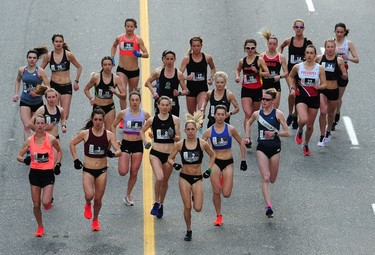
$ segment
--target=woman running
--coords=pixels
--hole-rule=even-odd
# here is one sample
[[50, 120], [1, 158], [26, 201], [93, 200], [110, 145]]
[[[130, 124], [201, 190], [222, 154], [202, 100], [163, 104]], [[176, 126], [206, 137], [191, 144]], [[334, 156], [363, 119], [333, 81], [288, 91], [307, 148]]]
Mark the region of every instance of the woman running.
[[[264, 60], [258, 56], [258, 54], [256, 51], [257, 42], [253, 39], [247, 39], [244, 44], [244, 51], [247, 52], [247, 56], [240, 60], [238, 65], [235, 71], [236, 78], [235, 79], [236, 83], [240, 83], [240, 75], [242, 70], [243, 76], [242, 83], [241, 96], [241, 100], [242, 108], [244, 112], [245, 116], [243, 124], [245, 131], [246, 124], [252, 115], [254, 111], [259, 110], [260, 105], [262, 96], [262, 84], [261, 77], [269, 77], [270, 74], [267, 66]], [[251, 149], [251, 142], [246, 146]]]
[[[83, 188], [85, 195], [84, 217], [87, 219], [93, 218], [91, 229], [94, 231], [100, 231], [100, 223], [98, 219], [100, 210], [102, 206], [102, 200], [105, 191], [107, 179], [107, 157], [119, 157], [121, 154], [121, 150], [114, 134], [104, 128], [105, 116], [105, 112], [100, 107], [96, 107], [92, 112], [90, 118], [83, 129], [74, 137], [70, 144], [70, 149], [74, 162], [74, 166], [77, 170], [83, 167], [82, 176]], [[76, 145], [84, 141], [84, 155], [85, 155], [83, 163], [77, 158]], [[94, 215], [92, 215], [92, 210], [91, 201], [94, 200]], [[111, 145], [115, 150], [114, 154], [110, 149]]]
[[[201, 109], [205, 101], [207, 90], [208, 92], [208, 85], [213, 85], [213, 77], [216, 72], [216, 68], [212, 56], [202, 52], [203, 41], [201, 37], [192, 37], [189, 42], [190, 45], [190, 49], [187, 55], [183, 59], [179, 70], [183, 73], [187, 70], [187, 88], [190, 93], [186, 96], [187, 109], [190, 114], [193, 114], [197, 109]], [[210, 79], [208, 76], [207, 66], [211, 67], [210, 68]]]
[[[269, 30], [265, 30], [261, 33], [267, 42], [267, 51], [261, 54], [261, 56], [264, 60], [268, 68], [270, 73], [270, 77], [262, 77], [263, 85], [263, 92], [270, 88], [276, 88], [277, 94], [273, 105], [275, 108], [279, 108], [281, 95], [281, 87], [280, 80], [288, 76], [288, 71], [285, 56], [281, 53], [277, 51], [278, 44], [278, 40]], [[279, 74], [282, 67], [283, 74]]]
[[172, 170], [172, 166], [168, 164], [168, 156], [173, 151], [174, 143], [180, 140], [180, 122], [178, 117], [170, 113], [172, 101], [168, 96], [162, 96], [158, 99], [157, 106], [158, 104], [159, 113], [147, 120], [143, 126], [140, 133], [143, 143], [146, 149], [150, 149], [151, 145], [146, 139], [145, 132], [150, 128], [152, 129], [153, 143], [149, 158], [155, 177], [155, 202], [150, 213], [158, 218], [163, 218], [163, 205], [168, 188], [168, 183]]
[[[293, 24], [293, 28], [295, 35], [290, 38], [286, 38], [280, 46], [279, 48], [279, 52], [283, 52], [284, 48], [288, 46], [288, 72], [290, 73], [294, 65], [300, 63], [304, 61], [305, 50], [308, 44], [309, 45], [313, 43], [311, 41], [304, 37], [304, 32], [305, 26], [304, 21], [300, 19], [296, 19]], [[287, 122], [288, 126], [292, 124], [292, 129], [297, 129], [298, 127], [297, 113], [293, 112], [295, 105], [295, 98], [294, 93], [289, 93], [288, 100], [288, 106], [289, 114], [287, 118]]]
[[[166, 96], [172, 99], [172, 106], [171, 113], [179, 118], [180, 106], [178, 97], [180, 96], [190, 94], [185, 84], [185, 79], [183, 73], [177, 69], [174, 65], [176, 58], [176, 54], [172, 51], [163, 51], [165, 66], [162, 68], [158, 67], [147, 80], [144, 85], [149, 88], [152, 95], [155, 101], [155, 113], [158, 114], [158, 107], [157, 103], [160, 96]], [[152, 83], [155, 81], [158, 81], [158, 86], [155, 91]], [[182, 91], [178, 91], [179, 85], [181, 86]]]
[[[262, 178], [262, 191], [266, 204], [266, 213], [267, 217], [272, 218], [273, 216], [273, 208], [271, 202], [271, 198], [270, 183], [275, 183], [279, 168], [281, 145], [280, 137], [289, 137], [288, 127], [285, 120], [284, 115], [280, 110], [273, 107], [277, 97], [277, 92], [275, 88], [269, 88], [263, 93], [262, 102], [262, 109], [254, 112], [252, 116], [249, 120], [246, 127], [246, 136], [244, 140], [245, 144], [250, 142], [251, 126], [256, 120], [258, 124], [258, 142], [256, 154], [259, 168]], [[279, 129], [281, 124], [282, 130]]]
[[140, 131], [146, 120], [150, 118], [150, 114], [142, 109], [140, 108], [141, 100], [141, 95], [137, 89], [129, 93], [129, 107], [119, 113], [114, 121], [112, 125], [112, 132], [116, 135], [116, 126], [121, 122], [123, 122], [123, 138], [121, 144], [121, 155], [118, 161], [118, 171], [121, 176], [125, 176], [130, 170], [130, 176], [128, 182], [127, 190], [124, 197], [124, 203], [129, 206], [134, 206], [134, 201], [131, 194], [136, 183], [139, 169], [142, 162], [143, 152], [143, 144], [140, 135]]
[[[60, 144], [59, 129], [59, 124], [61, 124], [61, 131], [66, 134], [67, 129], [65, 116], [65, 112], [61, 106], [57, 105], [58, 101], [58, 92], [52, 88], [48, 88], [45, 92], [45, 98], [47, 103], [39, 108], [35, 113], [31, 120], [30, 124], [30, 128], [33, 129], [35, 125], [33, 125], [35, 117], [39, 115], [44, 115], [46, 124], [45, 125], [44, 130], [55, 137]], [[54, 150], [54, 158], [57, 159], [57, 152], [58, 151]], [[48, 207], [44, 209], [49, 209]]]
[[[137, 27], [137, 21], [132, 18], [127, 18], [124, 25], [125, 27], [125, 33], [121, 34], [116, 37], [111, 49], [111, 55], [114, 66], [115, 62], [114, 58], [116, 54], [117, 46], [119, 46], [119, 63], [116, 71], [118, 76], [122, 79], [122, 89], [125, 93], [129, 93], [138, 87], [140, 71], [138, 58], [148, 58], [149, 55], [142, 38], [135, 34], [135, 30]], [[121, 110], [126, 109], [126, 97], [120, 101]], [[127, 87], [130, 89], [127, 92]]]
[[[82, 70], [81, 65], [75, 57], [70, 51], [68, 45], [64, 42], [64, 38], [62, 34], [54, 34], [52, 37], [52, 42], [54, 46], [54, 50], [47, 54], [43, 61], [41, 65], [42, 68], [45, 68], [49, 62], [51, 72], [52, 72], [50, 81], [51, 87], [55, 89], [60, 95], [59, 101], [61, 106], [65, 111], [66, 119], [68, 119], [70, 113], [70, 109], [72, 97], [72, 89], [73, 87], [75, 92], [79, 90], [79, 80]], [[70, 74], [70, 62], [75, 66], [77, 70], [76, 77], [72, 86]]]
[[[44, 69], [37, 66], [37, 62], [41, 55], [48, 53], [48, 49], [45, 47], [40, 47], [28, 51], [26, 56], [28, 64], [19, 68], [18, 70], [17, 77], [15, 83], [15, 93], [13, 97], [13, 102], [17, 102], [20, 98], [20, 114], [21, 120], [23, 124], [24, 130], [24, 141], [31, 135], [31, 130], [29, 126], [32, 117], [39, 107], [43, 106], [43, 98], [42, 96], [45, 90], [49, 87], [49, 83], [47, 75]], [[22, 81], [22, 92], [19, 96], [19, 91], [21, 86]], [[45, 83], [46, 86], [37, 86]]]
[[[199, 111], [194, 113], [194, 115], [186, 114], [185, 131], [187, 138], [176, 143], [175, 142], [174, 148], [168, 159], [168, 163], [177, 170], [181, 169], [179, 181], [179, 188], [184, 208], [184, 217], [187, 229], [184, 239], [186, 241], [192, 241], [191, 216], [192, 203], [193, 203], [193, 207], [196, 212], [201, 212], [203, 205], [203, 183], [202, 178], [208, 178], [211, 173], [215, 158], [215, 153], [207, 142], [197, 137], [197, 131], [203, 122], [203, 113]], [[205, 151], [210, 157], [208, 165], [209, 168], [202, 174], [202, 166], [201, 166], [204, 153]], [[182, 164], [175, 163], [175, 156], [180, 153]]]
[[[347, 37], [349, 33], [349, 29], [347, 29], [345, 23], [337, 23], [335, 26], [335, 31], [336, 39], [335, 37], [336, 47], [336, 52], [339, 56], [343, 58], [345, 63], [345, 67], [348, 71], [348, 65], [349, 61], [358, 64], [359, 62], [359, 57], [356, 48], [353, 43]], [[340, 119], [340, 115], [342, 103], [342, 98], [344, 94], [349, 81], [346, 79], [339, 78], [338, 80], [339, 92], [339, 96], [337, 105], [337, 109], [333, 126], [333, 131]]]
[[244, 143], [239, 134], [236, 128], [224, 122], [227, 115], [227, 108], [223, 105], [217, 105], [215, 108], [215, 123], [204, 132], [202, 139], [206, 141], [209, 141], [215, 153], [215, 161], [212, 170], [211, 181], [213, 192], [213, 202], [217, 216], [217, 217], [214, 223], [215, 226], [221, 226], [223, 223], [223, 219], [221, 209], [221, 193], [226, 199], [231, 196], [233, 185], [234, 163], [232, 151], [232, 137], [236, 140], [240, 146], [241, 158], [241, 162], [240, 169], [244, 171], [247, 170], [247, 165], [245, 159], [245, 148]]
[[321, 136], [318, 142], [318, 147], [324, 147], [325, 143], [330, 142], [331, 138], [331, 134], [332, 128], [334, 121], [336, 108], [338, 103], [339, 94], [338, 79], [343, 80], [347, 79], [347, 72], [345, 67], [344, 60], [340, 57], [336, 56], [336, 42], [332, 39], [328, 39], [330, 40], [326, 40], [324, 45], [325, 49], [324, 55], [317, 56], [315, 61], [323, 66], [326, 75], [327, 83], [326, 89], [320, 91], [320, 113], [319, 120]]
[[[35, 133], [27, 138], [18, 154], [17, 159], [20, 162], [30, 166], [29, 178], [31, 189], [31, 195], [33, 203], [33, 210], [38, 226], [35, 236], [41, 238], [44, 234], [44, 228], [42, 219], [41, 204], [46, 208], [51, 208], [53, 194], [53, 187], [55, 180], [54, 174], [59, 175], [61, 171], [60, 168], [61, 167], [62, 153], [58, 140], [52, 135], [48, 133], [44, 130], [46, 123], [43, 115], [37, 115], [34, 119], [34, 127]], [[54, 157], [53, 148], [57, 150], [57, 158]], [[30, 151], [30, 156], [23, 157], [27, 151]]]
[[[126, 93], [123, 89], [122, 82], [119, 76], [112, 73], [113, 64], [110, 56], [105, 56], [101, 61], [102, 70], [98, 73], [93, 73], [90, 80], [85, 87], [84, 92], [86, 96], [90, 101], [90, 104], [93, 105], [94, 110], [98, 105], [105, 113], [105, 127], [107, 130], [111, 130], [112, 124], [116, 116], [114, 100], [113, 99], [113, 95], [115, 95], [121, 99], [125, 101]], [[90, 90], [93, 87], [95, 87], [95, 97], [91, 95]]]
[[[305, 61], [294, 66], [289, 74], [288, 81], [290, 88], [290, 93], [295, 97], [296, 107], [298, 115], [298, 129], [295, 138], [296, 144], [302, 144], [303, 127], [306, 126], [306, 130], [303, 149], [303, 153], [306, 157], [310, 155], [310, 151], [308, 145], [310, 139], [313, 132], [315, 120], [320, 104], [319, 90], [326, 89], [326, 76], [323, 67], [315, 62], [316, 52], [316, 48], [312, 45], [307, 45], [305, 52]], [[298, 79], [298, 83], [296, 83], [296, 78]]]
[[[215, 73], [214, 77], [215, 89], [208, 91], [206, 97], [205, 102], [200, 110], [204, 113], [207, 104], [209, 103], [208, 121], [207, 128], [208, 128], [214, 124], [215, 120], [214, 115], [216, 105], [225, 105], [228, 111], [227, 116], [225, 122], [229, 124], [230, 118], [233, 115], [239, 112], [239, 106], [234, 94], [225, 87], [227, 87], [228, 75], [224, 72], [218, 72]], [[229, 111], [231, 104], [235, 107], [232, 111]]]

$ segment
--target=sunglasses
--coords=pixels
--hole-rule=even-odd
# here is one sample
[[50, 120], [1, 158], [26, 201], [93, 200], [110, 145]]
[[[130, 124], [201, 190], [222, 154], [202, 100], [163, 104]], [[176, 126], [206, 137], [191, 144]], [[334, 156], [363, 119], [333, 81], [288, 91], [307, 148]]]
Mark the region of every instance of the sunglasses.
[[269, 102], [273, 100], [274, 99], [266, 98], [260, 98], [264, 101], [265, 101]]
[[246, 50], [255, 50], [257, 48], [255, 47], [245, 47]]
[[302, 26], [294, 26], [295, 29], [304, 29], [306, 27]]

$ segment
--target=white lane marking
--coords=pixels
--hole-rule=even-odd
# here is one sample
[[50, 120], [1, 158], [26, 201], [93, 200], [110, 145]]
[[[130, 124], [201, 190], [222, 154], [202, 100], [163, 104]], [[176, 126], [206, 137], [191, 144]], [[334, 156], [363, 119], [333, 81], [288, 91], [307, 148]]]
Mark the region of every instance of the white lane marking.
[[373, 202], [372, 207], [374, 213], [375, 215], [375, 204]]
[[357, 139], [351, 119], [347, 116], [343, 116], [343, 120], [349, 137], [351, 141], [352, 145], [357, 146], [359, 145], [359, 143]]
[[321, 54], [324, 55], [325, 51], [325, 48], [324, 47], [320, 47]]
[[306, 3], [309, 11], [311, 12], [315, 12], [315, 10], [312, 0], [306, 0]]

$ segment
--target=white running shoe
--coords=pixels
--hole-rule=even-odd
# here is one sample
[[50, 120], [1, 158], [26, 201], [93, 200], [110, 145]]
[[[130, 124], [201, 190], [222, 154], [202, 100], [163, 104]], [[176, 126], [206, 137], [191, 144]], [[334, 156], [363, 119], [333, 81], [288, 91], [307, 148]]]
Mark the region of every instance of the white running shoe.
[[317, 144], [318, 147], [324, 147], [324, 141], [319, 141]]
[[126, 205], [129, 206], [134, 206], [134, 201], [129, 199], [126, 195], [123, 200]]
[[331, 136], [327, 136], [329, 137], [324, 137], [323, 142], [325, 143], [329, 143], [331, 140]]

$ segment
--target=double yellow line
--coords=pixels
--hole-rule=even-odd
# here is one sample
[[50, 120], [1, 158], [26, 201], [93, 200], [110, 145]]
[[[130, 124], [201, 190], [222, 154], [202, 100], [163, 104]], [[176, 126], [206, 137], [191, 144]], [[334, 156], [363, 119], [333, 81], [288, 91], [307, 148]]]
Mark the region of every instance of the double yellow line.
[[[154, 193], [153, 186], [153, 175], [152, 170], [149, 163], [149, 151], [145, 150], [143, 154], [143, 200], [144, 232], [144, 255], [151, 255], [155, 254], [155, 245], [154, 222], [154, 218], [149, 211], [151, 207], [153, 200]], [[148, 112], [152, 113], [151, 93], [145, 92], [145, 88], [143, 85], [149, 76], [150, 74], [150, 58], [144, 59], [142, 58], [141, 62], [142, 66], [141, 84], [142, 90], [142, 95], [143, 109]], [[148, 0], [140, 0], [140, 25], [141, 29], [140, 34], [143, 41], [150, 54], [149, 33], [148, 10]]]

